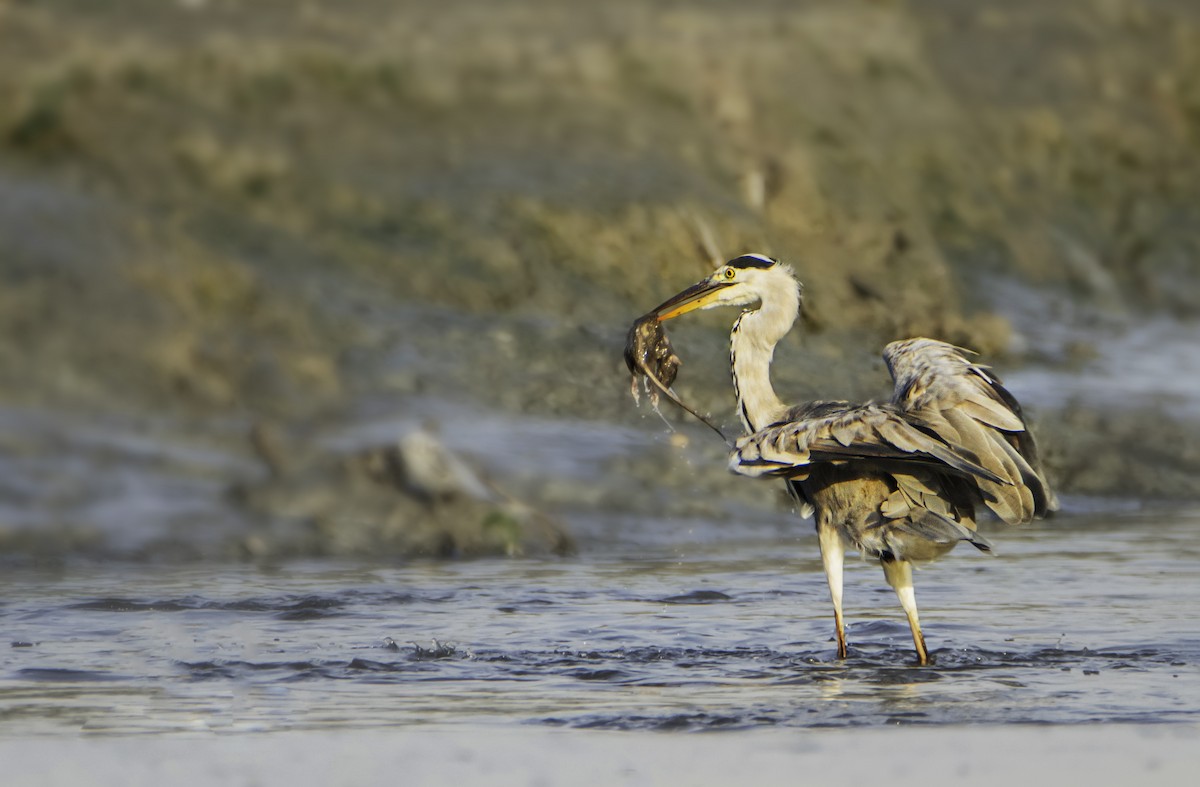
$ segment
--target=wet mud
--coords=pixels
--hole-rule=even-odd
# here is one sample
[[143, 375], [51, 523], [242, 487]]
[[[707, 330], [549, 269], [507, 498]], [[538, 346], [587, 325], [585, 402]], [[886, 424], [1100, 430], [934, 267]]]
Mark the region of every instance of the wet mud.
[[[1195, 258], [1200, 21], [1193, 3], [1020, 2], [990, 9], [932, 0], [910, 3], [575, 4], [407, 3], [401, 8], [357, 0], [330, 12], [317, 5], [126, 1], [98, 4], [59, 1], [6, 6], [0, 31], [0, 520], [0, 553], [20, 562], [83, 555], [144, 560], [264, 559], [381, 553], [398, 556], [568, 553], [595, 511], [750, 519], [782, 510], [778, 496], [724, 476], [719, 445], [668, 410], [674, 433], [629, 402], [620, 351], [629, 321], [725, 256], [754, 249], [785, 259], [806, 283], [804, 321], [776, 356], [778, 387], [794, 399], [887, 396], [879, 349], [890, 340], [922, 333], [980, 350], [1026, 406], [1038, 430], [1050, 476], [1061, 493], [1159, 501], [1200, 497], [1200, 431], [1193, 360], [1200, 280]], [[452, 453], [502, 491], [436, 500], [380, 480], [370, 461], [433, 423]], [[675, 350], [688, 359], [675, 386], [682, 399], [723, 427], [732, 423], [723, 321], [705, 316], [672, 330]], [[1161, 352], [1175, 363], [1133, 363]]]

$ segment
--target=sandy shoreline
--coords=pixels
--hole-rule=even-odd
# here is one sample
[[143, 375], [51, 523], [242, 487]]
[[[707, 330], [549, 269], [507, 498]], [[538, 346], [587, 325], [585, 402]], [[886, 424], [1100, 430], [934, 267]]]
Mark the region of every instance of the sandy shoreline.
[[1089, 725], [1085, 726], [915, 727], [890, 729], [786, 730], [778, 729], [716, 734], [629, 733], [520, 727], [466, 726], [317, 731], [227, 735], [191, 734], [122, 737], [18, 738], [0, 741], [0, 757], [13, 787], [74, 784], [109, 785], [372, 784], [604, 785], [623, 784], [674, 785], [738, 784], [756, 781], [818, 783], [823, 785], [918, 784], [928, 787], [968, 782], [975, 787], [1021, 783], [1085, 783], [1091, 785], [1126, 785], [1151, 780], [1154, 785], [1190, 784], [1200, 766], [1200, 726]]

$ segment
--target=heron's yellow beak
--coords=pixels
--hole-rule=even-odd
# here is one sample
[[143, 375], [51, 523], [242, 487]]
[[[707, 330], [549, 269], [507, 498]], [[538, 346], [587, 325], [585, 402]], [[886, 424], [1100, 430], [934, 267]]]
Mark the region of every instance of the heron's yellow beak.
[[660, 322], [673, 318], [697, 309], [704, 308], [715, 301], [718, 293], [733, 283], [714, 279], [710, 277], [686, 289], [664, 302], [652, 311]]

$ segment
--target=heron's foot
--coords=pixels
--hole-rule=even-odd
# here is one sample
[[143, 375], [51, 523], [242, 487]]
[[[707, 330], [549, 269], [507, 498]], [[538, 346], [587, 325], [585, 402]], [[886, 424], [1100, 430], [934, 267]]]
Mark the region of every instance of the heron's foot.
[[923, 634], [918, 630], [914, 632], [914, 644], [918, 659], [919, 666], [927, 666], [931, 664], [931, 660], [928, 652]]
[[841, 613], [839, 604], [835, 609], [835, 628], [838, 659], [845, 660], [848, 656], [848, 650], [844, 622]]

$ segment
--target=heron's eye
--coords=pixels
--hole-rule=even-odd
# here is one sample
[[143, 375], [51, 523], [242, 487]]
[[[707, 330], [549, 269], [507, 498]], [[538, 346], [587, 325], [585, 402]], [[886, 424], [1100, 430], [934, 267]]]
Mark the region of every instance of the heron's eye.
[[736, 271], [731, 267], [726, 267], [723, 275], [726, 280], [730, 280], [734, 279], [736, 275]]

